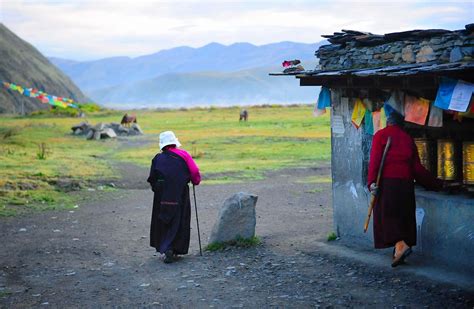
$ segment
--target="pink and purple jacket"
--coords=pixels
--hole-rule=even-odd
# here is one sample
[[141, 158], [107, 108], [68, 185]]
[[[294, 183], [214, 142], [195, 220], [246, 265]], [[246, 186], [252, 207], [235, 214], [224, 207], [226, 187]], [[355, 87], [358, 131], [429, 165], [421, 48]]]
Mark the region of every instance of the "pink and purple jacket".
[[199, 185], [199, 184], [201, 180], [201, 176], [199, 170], [199, 168], [189, 153], [182, 149], [174, 148], [169, 148], [168, 150], [176, 154], [182, 158], [186, 163], [188, 167], [190, 174], [191, 182], [195, 185]]

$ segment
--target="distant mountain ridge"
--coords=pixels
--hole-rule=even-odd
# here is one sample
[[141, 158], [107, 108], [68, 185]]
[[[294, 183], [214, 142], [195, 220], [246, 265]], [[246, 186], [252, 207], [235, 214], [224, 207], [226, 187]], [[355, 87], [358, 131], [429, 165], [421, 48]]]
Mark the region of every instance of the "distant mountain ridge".
[[[88, 102], [89, 100], [74, 83], [35, 48], [30, 44], [17, 36], [4, 25], [0, 22], [0, 81], [14, 83], [26, 87], [36, 88], [52, 95], [67, 97], [79, 102]], [[0, 104], [0, 113], [11, 113], [30, 112], [39, 109], [48, 107], [48, 105], [42, 103], [36, 99], [24, 96], [17, 92], [13, 92], [0, 86]]]
[[234, 72], [207, 72], [185, 73], [168, 73], [155, 78], [128, 84], [93, 90], [89, 94], [100, 102], [106, 102], [109, 107], [120, 108], [175, 107], [216, 105], [217, 106], [240, 105], [275, 103], [284, 104], [315, 102], [319, 87], [299, 87], [299, 81], [292, 77], [269, 77], [268, 72], [275, 71], [276, 67], [263, 67], [253, 69]]
[[309, 44], [289, 42], [281, 42], [259, 46], [248, 43], [237, 43], [226, 46], [218, 43], [211, 43], [199, 48], [183, 46], [160, 51], [152, 54], [134, 58], [124, 57], [115, 57], [83, 62], [57, 58], [49, 58], [52, 62], [60, 68], [69, 76], [84, 90], [91, 93], [98, 89], [141, 81], [154, 78], [164, 74], [175, 73], [218, 72], [232, 72], [268, 66], [278, 66], [285, 59], [310, 59], [314, 56], [314, 52], [322, 43]]
[[65, 59], [51, 58], [53, 62], [74, 80], [88, 95], [101, 104], [117, 108], [150, 107], [160, 106], [177, 107], [200, 105], [231, 105], [274, 103], [302, 103], [314, 101], [316, 89], [309, 87], [299, 87], [298, 81], [290, 77], [270, 77], [267, 73], [282, 70], [281, 61], [299, 58], [306, 69], [314, 69], [317, 63], [314, 53], [323, 42], [311, 44], [288, 42], [281, 42], [259, 46], [246, 43], [237, 43], [226, 46], [218, 43], [211, 43], [199, 48], [182, 46], [135, 58], [125, 57], [115, 57], [83, 62]]

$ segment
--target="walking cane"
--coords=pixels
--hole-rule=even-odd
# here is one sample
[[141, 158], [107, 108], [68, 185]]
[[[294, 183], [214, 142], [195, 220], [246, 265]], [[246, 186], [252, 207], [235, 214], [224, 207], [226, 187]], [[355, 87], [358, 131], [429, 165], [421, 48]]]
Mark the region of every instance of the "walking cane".
[[[376, 183], [377, 188], [379, 188], [380, 181], [384, 164], [385, 159], [391, 143], [391, 137], [388, 137], [387, 143], [384, 150], [381, 161], [377, 176]], [[371, 215], [374, 207], [378, 192], [375, 193], [377, 194], [371, 194], [371, 198], [369, 206], [368, 213], [364, 226], [364, 233], [367, 231]]]
[[199, 242], [200, 256], [202, 256], [202, 251], [200, 235], [199, 222], [198, 218], [197, 205], [196, 200], [195, 187], [193, 183], [193, 190], [194, 202], [196, 217], [197, 224], [198, 238]]

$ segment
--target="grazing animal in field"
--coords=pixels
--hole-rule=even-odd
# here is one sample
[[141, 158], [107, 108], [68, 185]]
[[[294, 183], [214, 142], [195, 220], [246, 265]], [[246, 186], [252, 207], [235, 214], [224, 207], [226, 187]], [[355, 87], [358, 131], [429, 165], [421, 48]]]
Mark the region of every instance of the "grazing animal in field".
[[240, 113], [239, 117], [239, 121], [243, 121], [241, 120], [247, 121], [248, 119], [248, 111], [244, 109], [245, 110], [241, 110]]
[[126, 113], [123, 117], [121, 121], [121, 125], [128, 127], [133, 123], [137, 123], [137, 117], [134, 115], [129, 115]]

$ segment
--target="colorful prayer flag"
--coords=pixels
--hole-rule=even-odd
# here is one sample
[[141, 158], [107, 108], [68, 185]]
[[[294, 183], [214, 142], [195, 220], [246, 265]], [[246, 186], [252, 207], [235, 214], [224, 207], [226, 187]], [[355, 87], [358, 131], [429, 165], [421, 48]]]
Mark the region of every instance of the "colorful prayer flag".
[[366, 108], [361, 99], [356, 99], [355, 101], [354, 108], [351, 119], [354, 126], [358, 129], [361, 125], [365, 115], [366, 109]]
[[386, 117], [384, 108], [382, 108], [378, 111], [376, 111], [372, 112], [373, 127], [374, 133], [373, 131], [374, 135], [378, 131], [386, 127]]
[[49, 99], [45, 96], [44, 95], [40, 95], [39, 98], [39, 99], [41, 102], [47, 104], [45, 103], [49, 103]]
[[457, 80], [448, 78], [442, 78], [441, 82], [439, 86], [436, 98], [434, 105], [439, 108], [446, 110], [451, 110], [461, 112], [466, 112], [470, 102], [472, 95], [474, 91], [474, 84], [466, 82], [461, 80]]
[[[400, 91], [393, 91], [389, 99], [386, 101], [384, 105], [389, 105], [391, 108], [399, 113], [404, 116], [404, 93]], [[390, 113], [385, 114], [388, 117]], [[386, 109], [386, 113], [389, 110], [387, 109]]]
[[373, 124], [372, 113], [370, 110], [366, 109], [366, 112], [364, 117], [365, 119], [364, 123], [365, 131], [367, 134], [374, 135], [374, 128]]
[[374, 134], [379, 130], [380, 130], [380, 111], [373, 111], [372, 113], [372, 117]]
[[332, 106], [331, 105], [331, 93], [328, 87], [321, 87], [321, 90], [318, 99], [318, 103], [317, 105], [318, 109], [321, 109]]
[[320, 92], [318, 98], [316, 105], [313, 111], [313, 115], [316, 117], [322, 115], [326, 113], [326, 107], [330, 107], [331, 105], [331, 95], [330, 90], [326, 87], [322, 87]]
[[381, 116], [380, 120], [381, 128], [385, 128], [387, 125], [387, 118], [386, 113], [384, 108], [382, 108], [381, 111]]
[[66, 107], [70, 106], [78, 109], [78, 105], [72, 103], [76, 103], [72, 99], [50, 95], [46, 93], [35, 88], [26, 88], [12, 83], [4, 82], [0, 81], [0, 84], [3, 84], [4, 87], [11, 90], [16, 91], [25, 96], [29, 97], [36, 98], [43, 103], [48, 103], [51, 105], [62, 107]]
[[428, 122], [428, 126], [435, 127], [442, 127], [443, 125], [443, 110], [433, 105], [432, 105], [430, 110]]
[[430, 102], [429, 100], [408, 95], [405, 95], [405, 121], [415, 123], [420, 125], [424, 125], [426, 123], [426, 119], [428, 115], [429, 110]]

